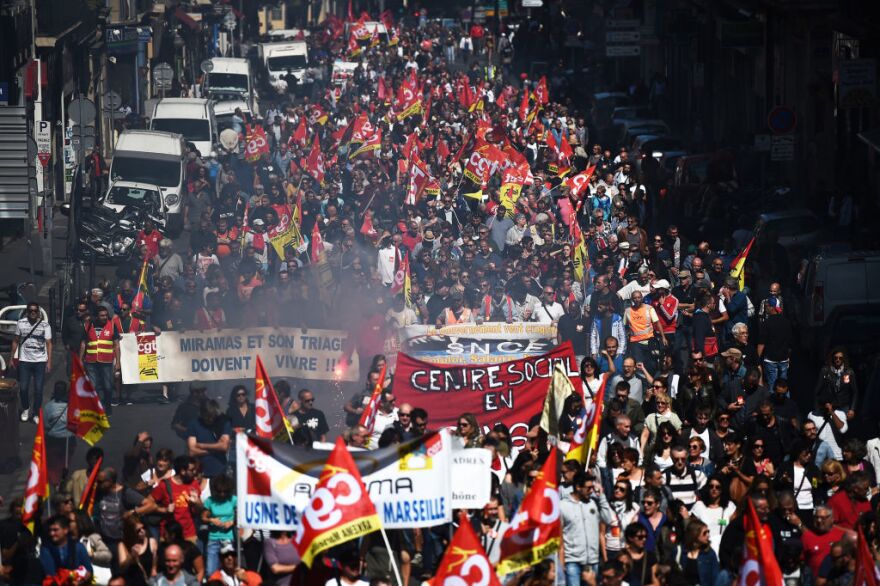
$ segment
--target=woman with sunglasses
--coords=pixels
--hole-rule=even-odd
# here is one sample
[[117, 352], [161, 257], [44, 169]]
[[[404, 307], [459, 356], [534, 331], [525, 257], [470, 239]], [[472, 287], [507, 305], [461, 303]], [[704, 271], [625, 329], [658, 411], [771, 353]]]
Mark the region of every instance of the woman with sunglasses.
[[837, 493], [843, 486], [847, 476], [844, 466], [836, 460], [829, 459], [824, 462], [820, 468], [823, 477], [823, 481], [820, 485], [823, 503], [825, 502]]
[[855, 373], [849, 362], [847, 354], [842, 347], [837, 347], [830, 352], [825, 364], [820, 371], [815, 390], [815, 396], [818, 397], [827, 392], [832, 398], [831, 402], [834, 408], [846, 412], [848, 421], [855, 417], [855, 405], [859, 391]]
[[686, 584], [705, 586], [713, 586], [720, 571], [720, 567], [717, 554], [710, 545], [710, 531], [708, 526], [698, 519], [692, 519], [688, 524], [685, 531], [685, 541], [678, 560]]
[[158, 543], [150, 537], [143, 522], [137, 515], [132, 515], [123, 521], [123, 538], [117, 545], [118, 555], [118, 572], [124, 576], [126, 585], [145, 586], [149, 583], [150, 577], [156, 574], [158, 557], [157, 553]]
[[766, 457], [766, 439], [762, 436], [758, 436], [753, 438], [750, 443], [749, 450], [742, 468], [742, 472], [749, 476], [764, 475], [770, 477], [775, 475], [776, 469], [770, 458]]
[[643, 451], [650, 442], [656, 442], [659, 428], [663, 423], [667, 423], [671, 425], [676, 434], [681, 428], [682, 423], [677, 414], [672, 411], [671, 406], [671, 400], [668, 395], [664, 392], [665, 384], [658, 379], [652, 385], [654, 389], [653, 400], [656, 411], [646, 416], [645, 421], [645, 426], [641, 435], [641, 444]]
[[717, 554], [720, 550], [721, 539], [736, 511], [736, 505], [730, 501], [729, 492], [722, 476], [717, 474], [710, 477], [700, 493], [700, 498], [689, 513], [690, 518], [700, 520], [710, 528], [710, 545]]
[[611, 523], [600, 522], [600, 551], [603, 561], [613, 560], [624, 548], [624, 539], [622, 539], [624, 528], [637, 521], [639, 512], [639, 505], [633, 502], [633, 490], [629, 482], [625, 480], [619, 480], [614, 483], [608, 500], [611, 508], [613, 519]]
[[645, 450], [644, 462], [651, 462], [655, 464], [663, 471], [670, 467], [673, 463], [671, 455], [671, 450], [674, 443], [675, 445], [678, 435], [677, 430], [671, 422], [667, 421], [663, 421], [659, 426], [652, 442]]
[[701, 471], [708, 477], [712, 475], [715, 469], [715, 464], [704, 455], [706, 449], [706, 445], [702, 437], [696, 435], [690, 437], [687, 444], [688, 454], [688, 464], [690, 467]]
[[255, 429], [255, 413], [253, 405], [248, 399], [248, 395], [247, 388], [243, 385], [235, 385], [230, 396], [226, 414], [233, 430], [251, 431]]
[[584, 397], [593, 397], [598, 391], [601, 386], [602, 380], [597, 362], [591, 357], [586, 357], [581, 361], [580, 368], [580, 376], [582, 383]]
[[625, 543], [624, 552], [631, 561], [631, 567], [625, 578], [628, 585], [633, 586], [641, 586], [652, 583], [652, 570], [658, 560], [655, 552], [647, 550], [648, 531], [642, 523], [636, 522], [628, 525], [624, 531]]
[[458, 419], [457, 426], [453, 434], [460, 438], [465, 448], [478, 447], [480, 446], [482, 439], [479, 425], [475, 416], [471, 413], [463, 413]]

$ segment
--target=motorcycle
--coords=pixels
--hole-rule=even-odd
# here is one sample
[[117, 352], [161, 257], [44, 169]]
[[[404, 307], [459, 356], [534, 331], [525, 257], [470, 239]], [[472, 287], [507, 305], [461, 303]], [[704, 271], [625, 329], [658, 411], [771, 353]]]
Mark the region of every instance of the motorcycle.
[[135, 243], [137, 234], [142, 228], [147, 217], [152, 218], [159, 226], [164, 223], [160, 212], [153, 210], [142, 211], [133, 207], [127, 207], [119, 212], [104, 206], [100, 206], [87, 211], [83, 214], [79, 223], [79, 251], [83, 258], [89, 259], [93, 256], [98, 260], [115, 264], [129, 259], [135, 252]]

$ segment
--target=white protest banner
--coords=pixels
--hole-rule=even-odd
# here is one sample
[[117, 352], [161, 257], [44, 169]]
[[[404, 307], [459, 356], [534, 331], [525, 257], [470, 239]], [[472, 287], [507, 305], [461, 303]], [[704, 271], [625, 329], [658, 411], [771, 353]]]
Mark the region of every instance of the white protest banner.
[[453, 449], [451, 457], [452, 486], [451, 507], [455, 509], [479, 509], [488, 504], [491, 494], [491, 487], [492, 473], [491, 468], [492, 456], [489, 450], [480, 448]]
[[[428, 527], [451, 522], [450, 456], [451, 452], [451, 438], [445, 430], [414, 440], [378, 450], [350, 450], [385, 529]], [[239, 433], [236, 437], [238, 522], [241, 527], [271, 530], [295, 530], [331, 451], [325, 450], [305, 449], [278, 442], [273, 442]]]
[[485, 322], [478, 324], [458, 324], [440, 327], [432, 325], [413, 325], [398, 329], [400, 350], [415, 358], [436, 364], [493, 364], [548, 353], [556, 344], [556, 326], [528, 323]]
[[253, 378], [257, 354], [261, 357], [271, 377], [298, 377], [299, 379], [356, 381], [359, 371], [356, 354], [346, 369], [337, 367], [348, 333], [343, 331], [312, 329], [263, 327], [206, 331], [164, 332], [159, 335], [147, 334], [122, 334], [120, 342], [121, 369], [123, 383], [127, 384], [199, 381]]

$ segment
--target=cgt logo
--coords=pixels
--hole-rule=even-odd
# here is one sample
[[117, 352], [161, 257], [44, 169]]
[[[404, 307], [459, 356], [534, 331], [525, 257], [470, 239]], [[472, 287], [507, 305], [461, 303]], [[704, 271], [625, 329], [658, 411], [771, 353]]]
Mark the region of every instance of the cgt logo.
[[137, 336], [137, 349], [139, 355], [144, 355], [157, 354], [157, 342], [155, 336]]

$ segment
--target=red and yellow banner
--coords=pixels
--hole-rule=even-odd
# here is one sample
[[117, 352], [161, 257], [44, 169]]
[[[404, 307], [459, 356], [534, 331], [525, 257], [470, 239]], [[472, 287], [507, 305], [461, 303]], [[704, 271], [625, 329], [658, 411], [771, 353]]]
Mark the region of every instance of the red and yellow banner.
[[37, 430], [32, 451], [32, 455], [22, 509], [22, 517], [21, 521], [33, 534], [35, 521], [39, 513], [40, 502], [48, 498], [49, 490], [45, 442], [45, 435], [42, 408], [39, 412]]
[[500, 582], [467, 516], [462, 510], [459, 519], [459, 526], [446, 550], [431, 584], [438, 586], [453, 585], [466, 586], [500, 586]]
[[[82, 363], [78, 355], [71, 353], [71, 370], [67, 416], [67, 428], [77, 436], [92, 445], [99, 441], [110, 425], [103, 406], [92, 382], [85, 373]], [[141, 358], [139, 353], [139, 367]]]
[[284, 414], [277, 396], [260, 357], [256, 356], [255, 390], [255, 401], [254, 405], [256, 426], [256, 435], [263, 438], [272, 439], [279, 435], [286, 430], [290, 432], [290, 424]]
[[330, 548], [359, 538], [382, 528], [375, 506], [368, 495], [360, 474], [343, 440], [340, 436], [326, 463], [294, 537], [295, 546], [303, 562], [310, 567], [318, 554]]

